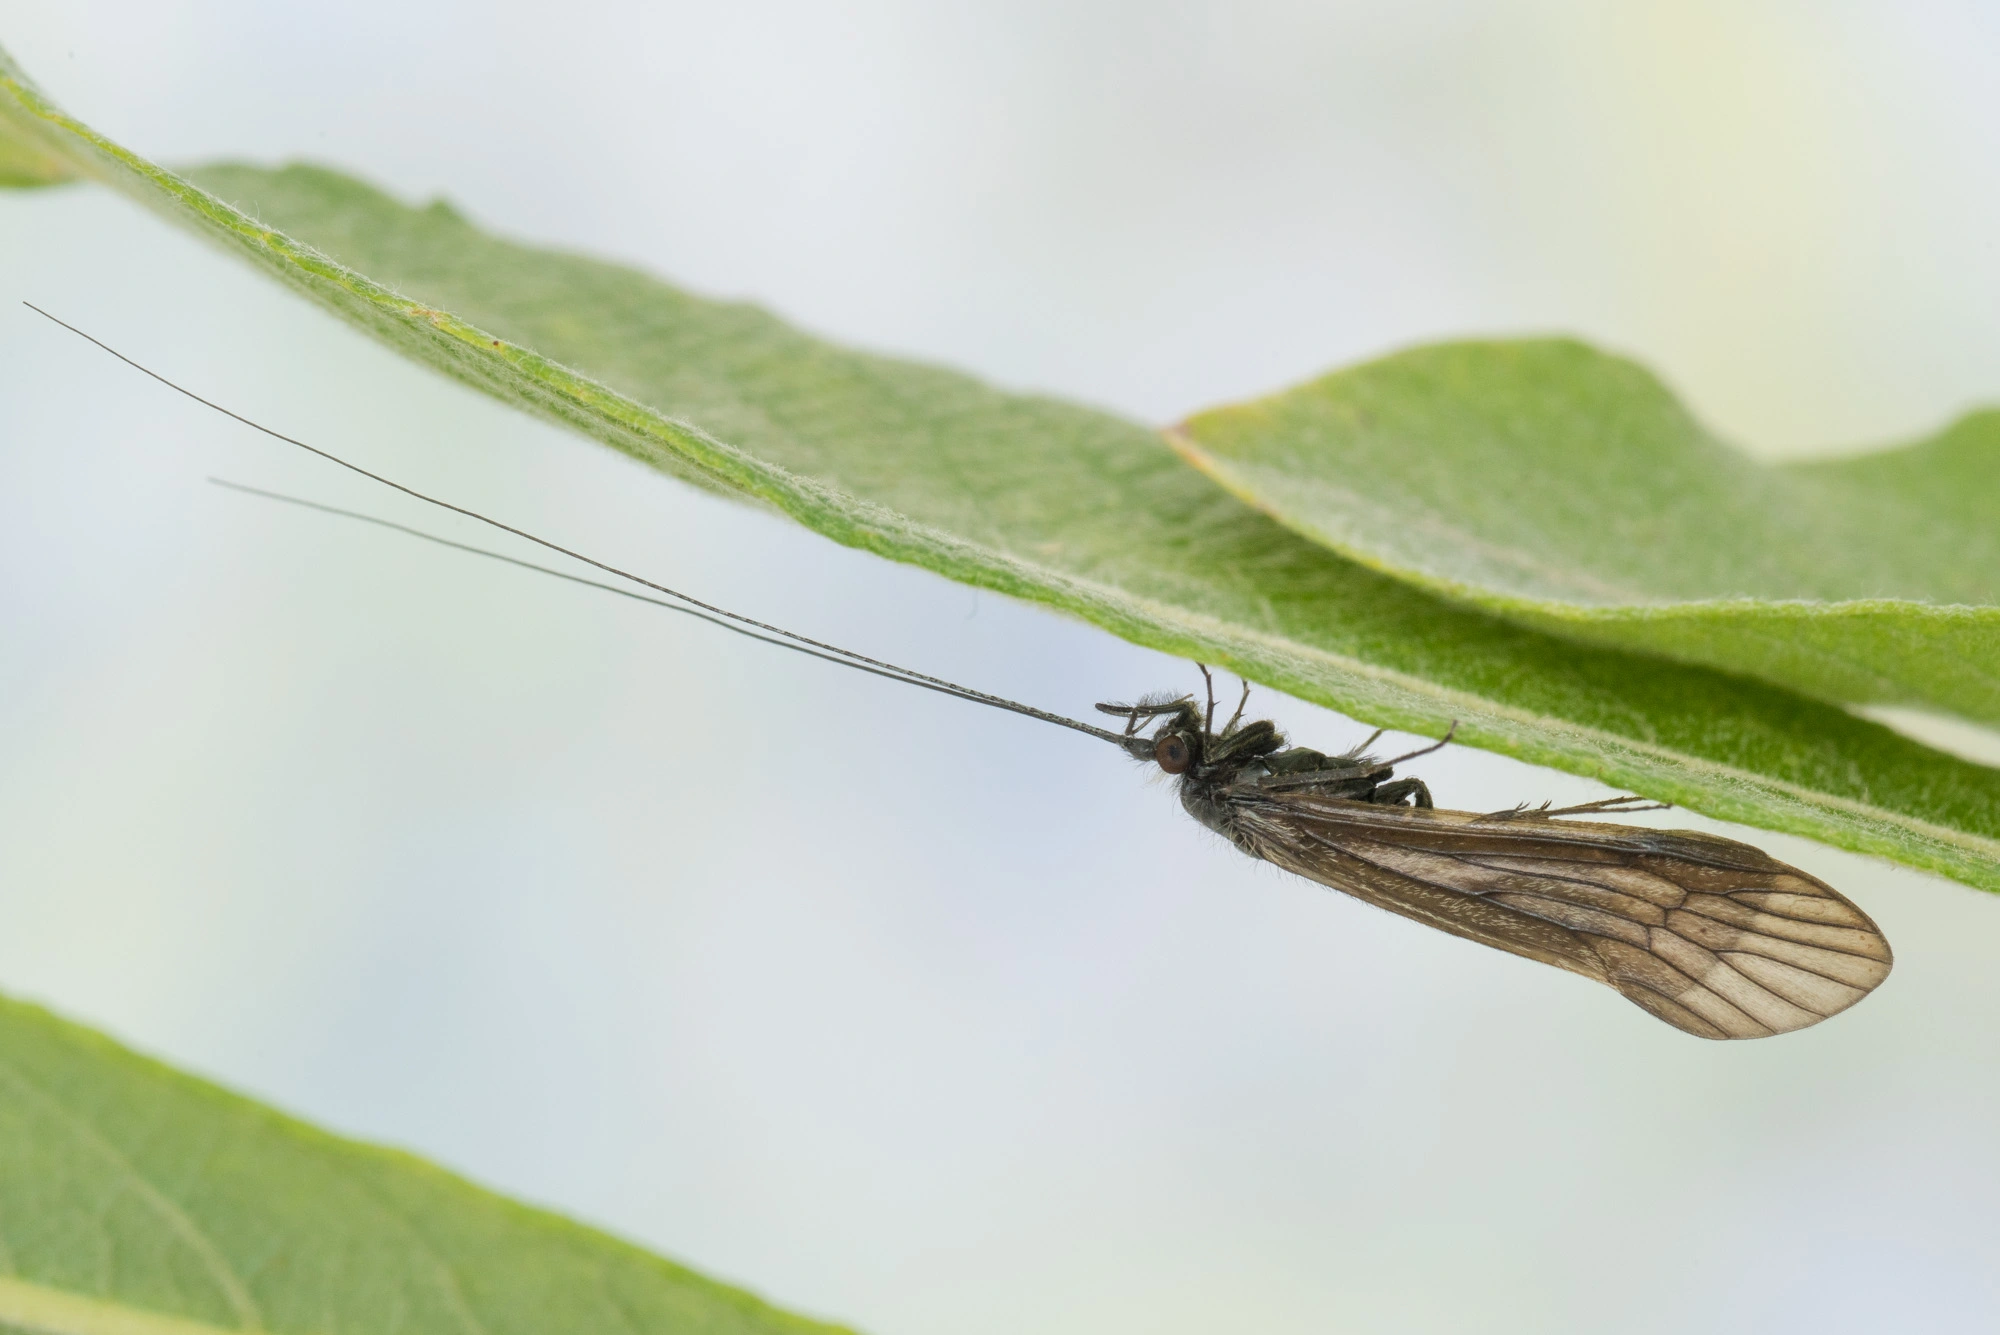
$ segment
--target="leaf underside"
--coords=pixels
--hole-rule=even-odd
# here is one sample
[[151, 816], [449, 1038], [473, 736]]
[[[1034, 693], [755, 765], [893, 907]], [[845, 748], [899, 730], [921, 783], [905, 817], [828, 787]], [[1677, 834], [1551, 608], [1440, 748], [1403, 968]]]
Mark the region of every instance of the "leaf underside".
[[201, 1331], [257, 1329], [317, 1335], [439, 1332], [698, 1331], [724, 1335], [838, 1335], [837, 1328], [799, 1318], [596, 1231], [498, 1197], [408, 1155], [344, 1141], [170, 1069], [32, 1006], [0, 998], [0, 1328], [78, 1335], [195, 1335]]
[[[0, 67], [0, 127], [132, 195], [263, 268], [390, 345], [498, 398], [571, 426], [668, 473], [768, 505], [832, 539], [1080, 616], [1135, 642], [1209, 662], [1372, 723], [1440, 736], [1454, 718], [1464, 741], [1728, 819], [1803, 834], [2000, 890], [2000, 772], [1940, 754], [1830, 705], [1747, 678], [1554, 635], [1454, 602], [1335, 554], [1243, 502], [1184, 464], [1152, 429], [1067, 403], [998, 391], [959, 373], [846, 349], [801, 333], [756, 307], [700, 299], [625, 266], [515, 244], [486, 234], [444, 205], [414, 209], [325, 168], [213, 166], [174, 176], [57, 111], [9, 67]], [[255, 219], [224, 200], [254, 201]]]
[[1271, 397], [1200, 413], [1169, 434], [1184, 456], [1235, 494], [1313, 540], [1360, 563], [1464, 602], [1572, 636], [1742, 672], [1839, 702], [1920, 706], [2000, 723], [2000, 412], [1976, 412], [1927, 440], [1859, 457], [1784, 466], [1761, 465], [1718, 441], [1645, 369], [1571, 340], [1456, 343], [1415, 349], [1322, 377]]

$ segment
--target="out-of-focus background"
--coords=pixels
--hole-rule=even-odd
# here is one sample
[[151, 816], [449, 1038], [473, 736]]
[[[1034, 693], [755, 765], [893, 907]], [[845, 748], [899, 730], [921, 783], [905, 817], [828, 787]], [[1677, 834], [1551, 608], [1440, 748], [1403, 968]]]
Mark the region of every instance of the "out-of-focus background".
[[[2000, 1314], [1991, 1243], [2000, 1220], [2000, 904], [1960, 886], [1779, 836], [1749, 835], [1863, 901], [1898, 947], [1898, 973], [1866, 1006], [1810, 1032], [1755, 1045], [1700, 1044], [1584, 982], [1430, 933], [1251, 863], [1195, 827], [1129, 763], [1068, 735], [784, 655], [630, 605], [214, 490], [212, 473], [432, 522], [176, 399], [11, 303], [31, 298], [244, 413], [759, 616], [1062, 711], [1189, 681], [1191, 669], [1083, 626], [839, 548], [770, 517], [689, 490], [421, 371], [98, 187], [0, 196], [0, 987], [343, 1132], [394, 1144], [874, 1335], [1097, 1331], [1990, 1331]], [[2000, 394], [2000, 15], [1977, 3], [1043, 3], [440, 4], [0, 3], [0, 42], [66, 108], [157, 161], [321, 159], [417, 199], [443, 194], [490, 229], [633, 261], [706, 293], [753, 298], [818, 332], [1165, 421], [1407, 342], [1476, 333], [1575, 331], [1646, 360], [1744, 447], [1775, 457], [1899, 439]], [[1447, 806], [1600, 796], [1588, 782], [1456, 748], [1423, 767]], [[1310, 743], [1346, 745], [1353, 723], [1266, 693], [1260, 701]]]

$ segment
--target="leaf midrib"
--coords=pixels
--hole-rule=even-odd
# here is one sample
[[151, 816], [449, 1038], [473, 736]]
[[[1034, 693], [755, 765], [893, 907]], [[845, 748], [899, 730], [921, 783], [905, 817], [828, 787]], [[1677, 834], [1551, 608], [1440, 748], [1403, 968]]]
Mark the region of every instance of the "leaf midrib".
[[233, 1335], [250, 1327], [224, 1327], [39, 1284], [10, 1275], [0, 1275], [0, 1324], [46, 1335]]
[[0, 1060], [0, 1077], [10, 1081], [19, 1092], [99, 1160], [109, 1165], [117, 1178], [199, 1258], [205, 1271], [240, 1319], [242, 1329], [261, 1329], [262, 1314], [243, 1277], [238, 1274], [216, 1243], [189, 1214], [146, 1177], [130, 1159], [99, 1131], [9, 1061]]

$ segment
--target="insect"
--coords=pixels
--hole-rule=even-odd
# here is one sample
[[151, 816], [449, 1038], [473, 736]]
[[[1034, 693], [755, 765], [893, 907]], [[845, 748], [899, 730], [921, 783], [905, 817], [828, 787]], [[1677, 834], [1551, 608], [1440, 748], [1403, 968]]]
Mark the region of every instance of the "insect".
[[1894, 961], [1888, 943], [1864, 912], [1824, 883], [1744, 843], [1705, 834], [1561, 818], [1659, 808], [1626, 796], [1554, 810], [1522, 808], [1483, 814], [1436, 809], [1422, 780], [1393, 777], [1395, 766], [1440, 748], [1447, 742], [1383, 762], [1365, 754], [1381, 732], [1340, 756], [1291, 745], [1270, 721], [1241, 723], [1249, 686], [1233, 715], [1216, 730], [1212, 678], [1205, 711], [1191, 697], [1096, 706], [1126, 720], [1127, 750], [1177, 777], [1181, 802], [1191, 816], [1256, 858], [1443, 931], [1604, 982], [1663, 1021], [1705, 1038], [1753, 1038], [1805, 1028], [1854, 1004], [1885, 979]]
[[1270, 720], [1244, 721], [1248, 682], [1233, 713], [1218, 727], [1213, 678], [1204, 666], [1205, 701], [1184, 694], [1095, 706], [1124, 725], [1111, 730], [884, 662], [729, 611], [400, 483], [239, 416], [160, 376], [53, 316], [48, 317], [163, 384], [264, 433], [415, 498], [522, 538], [628, 582], [614, 585], [454, 541], [373, 516], [225, 481], [224, 487], [361, 521], [678, 611], [789, 650], [1091, 735], [1172, 778], [1185, 811], [1248, 855], [1431, 927], [1606, 984], [1658, 1018], [1690, 1034], [1717, 1039], [1762, 1037], [1808, 1027], [1857, 1003], [1888, 976], [1894, 959], [1886, 939], [1863, 911], [1823, 882], [1741, 842], [1706, 834], [1569, 819], [1654, 809], [1660, 805], [1625, 796], [1558, 809], [1523, 807], [1484, 814], [1438, 809], [1422, 779], [1395, 776], [1396, 767], [1448, 745], [1456, 725], [1435, 745], [1384, 761], [1367, 753], [1382, 732], [1338, 755], [1292, 745]]

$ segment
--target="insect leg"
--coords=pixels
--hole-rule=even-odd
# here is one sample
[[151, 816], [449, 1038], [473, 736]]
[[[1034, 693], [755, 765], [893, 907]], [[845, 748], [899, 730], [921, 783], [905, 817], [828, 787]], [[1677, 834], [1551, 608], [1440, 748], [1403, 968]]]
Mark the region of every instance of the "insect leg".
[[1610, 812], [1615, 813], [1670, 809], [1672, 804], [1657, 802], [1630, 795], [1600, 800], [1552, 810], [1545, 809], [1535, 814], [1547, 817]]
[[1430, 809], [1435, 806], [1427, 786], [1422, 780], [1412, 777], [1393, 781], [1376, 788], [1367, 799], [1372, 804], [1396, 806], [1407, 804], [1417, 808]]
[[1242, 679], [1242, 694], [1235, 711], [1223, 729], [1225, 735], [1231, 732], [1241, 720], [1250, 692], [1250, 685], [1246, 679]]
[[1208, 735], [1213, 735], [1213, 719], [1215, 711], [1215, 700], [1213, 678], [1209, 669], [1203, 664], [1196, 664], [1204, 678], [1207, 701], [1207, 710], [1203, 720], [1203, 732]]
[[1366, 752], [1383, 734], [1386, 730], [1379, 727], [1365, 740], [1337, 758], [1345, 760], [1361, 758]]
[[1556, 817], [1589, 814], [1616, 814], [1630, 812], [1671, 809], [1672, 804], [1655, 802], [1648, 799], [1628, 795], [1554, 809], [1547, 801], [1535, 808], [1522, 804], [1510, 809], [1479, 815], [1478, 820], [1538, 820]]
[[1456, 730], [1456, 721], [1453, 720], [1443, 738], [1431, 745], [1395, 758], [1386, 763], [1393, 766], [1441, 750], [1451, 742]]

